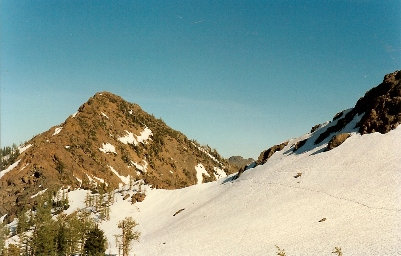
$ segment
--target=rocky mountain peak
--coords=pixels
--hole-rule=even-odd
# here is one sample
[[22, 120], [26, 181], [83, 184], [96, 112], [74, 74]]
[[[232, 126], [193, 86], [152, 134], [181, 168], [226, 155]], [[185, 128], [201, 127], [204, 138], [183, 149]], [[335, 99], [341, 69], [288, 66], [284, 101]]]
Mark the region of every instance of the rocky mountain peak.
[[129, 103], [120, 97], [108, 92], [99, 92], [90, 98], [87, 102], [80, 106], [77, 112], [70, 116], [62, 123], [35, 137], [26, 143], [26, 148], [17, 159], [15, 163], [0, 173], [0, 216], [4, 213], [14, 213], [17, 208], [30, 204], [30, 197], [43, 189], [64, 187], [93, 189], [114, 189], [120, 186], [140, 181], [155, 188], [174, 189], [201, 183], [212, 181], [234, 172], [234, 168], [214, 150], [209, 147], [203, 147], [195, 141], [189, 139], [183, 134], [167, 126], [163, 121], [144, 111], [136, 104]]

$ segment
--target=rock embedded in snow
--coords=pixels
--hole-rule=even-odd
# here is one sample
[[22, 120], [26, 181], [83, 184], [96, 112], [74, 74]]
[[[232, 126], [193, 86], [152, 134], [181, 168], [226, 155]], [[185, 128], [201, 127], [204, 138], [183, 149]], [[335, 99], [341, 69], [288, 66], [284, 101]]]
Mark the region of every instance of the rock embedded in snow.
[[299, 149], [304, 146], [308, 139], [305, 139], [301, 140], [295, 143], [293, 148], [294, 150], [294, 152], [298, 150]]
[[343, 133], [336, 135], [332, 137], [332, 138], [328, 143], [326, 150], [327, 151], [332, 150], [334, 148], [338, 147], [340, 145], [347, 139], [351, 136], [349, 133]]
[[263, 165], [275, 152], [280, 151], [286, 146], [287, 146], [288, 142], [289, 141], [287, 141], [277, 145], [275, 145], [268, 149], [262, 152], [259, 157], [257, 161], [258, 166], [259, 165]]

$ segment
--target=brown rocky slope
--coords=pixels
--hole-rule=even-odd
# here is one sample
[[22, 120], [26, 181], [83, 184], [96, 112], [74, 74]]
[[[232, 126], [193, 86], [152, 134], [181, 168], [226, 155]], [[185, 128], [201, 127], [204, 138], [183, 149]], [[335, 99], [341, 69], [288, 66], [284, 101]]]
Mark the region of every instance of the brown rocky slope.
[[[228, 175], [236, 170], [215, 151], [207, 147], [202, 147], [195, 141], [189, 140], [185, 135], [168, 127], [162, 120], [158, 119], [142, 110], [138, 105], [126, 102], [120, 97], [107, 92], [96, 94], [80, 107], [77, 113], [67, 118], [65, 122], [35, 137], [26, 143], [27, 149], [23, 151], [14, 163], [15, 167], [7, 172], [3, 172], [0, 178], [0, 216], [7, 213], [10, 217], [21, 207], [32, 204], [31, 196], [45, 188], [56, 189], [62, 186], [66, 187], [95, 189], [100, 186], [107, 189], [117, 188], [123, 184], [141, 180], [155, 188], [173, 189], [185, 187], [201, 182], [207, 182], [212, 181], [221, 176], [223, 171]], [[197, 176], [196, 166], [200, 167], [200, 163], [207, 172]]]

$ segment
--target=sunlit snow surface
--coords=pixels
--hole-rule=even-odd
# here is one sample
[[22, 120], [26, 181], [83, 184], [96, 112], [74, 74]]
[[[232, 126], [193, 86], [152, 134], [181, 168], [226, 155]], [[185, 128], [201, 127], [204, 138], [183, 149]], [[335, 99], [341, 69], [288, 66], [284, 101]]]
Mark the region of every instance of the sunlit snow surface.
[[[137, 204], [139, 210], [131, 214], [139, 223], [142, 234], [140, 243], [135, 243], [133, 251], [138, 255], [275, 255], [277, 245], [285, 249], [287, 255], [330, 255], [335, 246], [341, 247], [344, 255], [400, 255], [401, 247], [401, 127], [384, 135], [378, 133], [363, 135], [354, 134], [340, 146], [328, 152], [320, 152], [319, 148], [299, 154], [293, 153], [290, 148], [297, 140], [290, 141], [287, 147], [273, 155], [266, 164], [247, 171], [236, 181], [230, 182], [219, 181], [195, 186], [179, 190], [151, 190], [143, 203]], [[173, 216], [176, 211], [185, 208], [179, 215]], [[299, 171], [303, 175], [298, 178], [293, 178]], [[327, 218], [323, 223], [318, 221]]]
[[103, 143], [102, 146], [102, 148], [99, 148], [100, 151], [104, 153], [115, 153], [116, 155], [116, 151], [114, 145], [113, 145], [109, 143]]

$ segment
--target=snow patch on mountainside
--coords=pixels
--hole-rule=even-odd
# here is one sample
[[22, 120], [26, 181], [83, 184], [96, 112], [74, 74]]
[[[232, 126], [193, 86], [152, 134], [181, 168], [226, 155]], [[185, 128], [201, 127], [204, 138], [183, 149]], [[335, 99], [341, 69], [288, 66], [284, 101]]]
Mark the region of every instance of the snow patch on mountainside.
[[139, 164], [133, 161], [130, 162], [139, 170], [145, 173], [147, 172], [147, 169], [148, 165], [147, 161], [143, 160], [141, 161], [145, 163], [142, 165]]
[[54, 133], [53, 132], [52, 136], [59, 134], [63, 128], [64, 127], [56, 127]]
[[106, 117], [108, 119], [110, 118], [103, 112], [101, 112], [102, 116]]
[[220, 179], [225, 177], [228, 175], [224, 172], [225, 171], [217, 167], [214, 167], [214, 175], [217, 181], [217, 179]]
[[27, 144], [29, 145], [23, 146], [18, 147], [18, 150], [20, 154], [21, 154], [32, 146], [32, 144]]
[[103, 143], [102, 146], [102, 148], [99, 148], [100, 151], [104, 153], [112, 153], [117, 154], [115, 148], [112, 144], [108, 143]]
[[125, 184], [129, 184], [130, 177], [129, 175], [127, 176], [123, 176], [118, 173], [112, 166], [109, 166], [109, 167], [114, 174], [118, 177], [119, 177], [121, 181]]
[[196, 166], [195, 166], [197, 182], [197, 184], [202, 184], [203, 182], [203, 174], [209, 177], [211, 176], [207, 173], [207, 172], [204, 166], [200, 163]]
[[4, 170], [3, 169], [0, 173], [0, 179], [7, 173], [14, 169], [17, 165], [18, 167], [18, 165], [21, 160], [19, 160], [17, 161], [9, 166], [9, 167]]
[[40, 195], [44, 194], [47, 190], [47, 188], [43, 190], [42, 190], [35, 194], [31, 196], [31, 200], [32, 199]]
[[118, 138], [119, 141], [125, 144], [134, 144], [136, 146], [138, 143], [136, 139], [135, 138], [134, 134], [128, 131], [124, 131], [126, 132], [126, 136], [125, 136]]
[[153, 134], [151, 130], [147, 127], [145, 127], [145, 128], [136, 139], [137, 139], [138, 143], [142, 143], [145, 144], [147, 140], [151, 139], [150, 138]]
[[194, 146], [200, 151], [204, 153], [210, 158], [214, 161], [219, 164], [221, 164], [215, 157], [210, 154], [207, 150], [202, 147], [201, 147], [196, 144], [192, 142], [191, 142], [193, 146]]
[[6, 213], [5, 215], [1, 216], [0, 219], [0, 224], [4, 222], [4, 220], [7, 215]]
[[107, 181], [106, 184], [104, 180], [104, 179], [96, 177], [97, 176], [93, 176], [93, 180], [94, 179], [100, 182], [100, 183], [104, 183], [107, 187], [108, 185]]
[[128, 131], [124, 131], [126, 132], [126, 135], [117, 139], [124, 144], [132, 144], [136, 146], [140, 143], [146, 144], [146, 141], [149, 140], [151, 135], [152, 135], [152, 131], [147, 127], [145, 127], [145, 129], [141, 132], [139, 136], [137, 136], [132, 133]]

